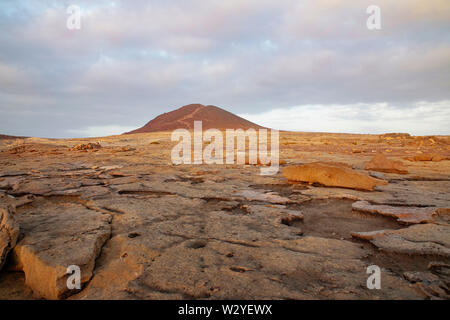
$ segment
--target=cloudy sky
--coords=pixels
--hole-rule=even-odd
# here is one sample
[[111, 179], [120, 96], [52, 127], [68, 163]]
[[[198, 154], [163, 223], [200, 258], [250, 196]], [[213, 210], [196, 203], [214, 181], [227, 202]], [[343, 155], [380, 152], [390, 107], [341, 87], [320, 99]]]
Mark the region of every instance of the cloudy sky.
[[[287, 130], [372, 133], [387, 132], [409, 132], [415, 134], [450, 134], [450, 0], [254, 0], [88, 1], [0, 0], [0, 133], [44, 137], [76, 137], [115, 134], [139, 127], [157, 115], [191, 103], [216, 105], [266, 126]], [[366, 26], [368, 5], [378, 5], [381, 9], [381, 30], [369, 30]], [[81, 30], [69, 30], [66, 26], [69, 15], [66, 10], [72, 3], [81, 7]]]

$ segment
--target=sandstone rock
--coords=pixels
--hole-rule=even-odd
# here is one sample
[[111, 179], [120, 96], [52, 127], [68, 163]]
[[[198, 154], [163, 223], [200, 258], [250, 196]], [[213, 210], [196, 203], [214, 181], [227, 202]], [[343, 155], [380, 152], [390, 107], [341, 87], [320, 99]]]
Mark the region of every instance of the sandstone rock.
[[405, 279], [406, 279], [412, 283], [428, 297], [434, 299], [450, 299], [450, 293], [449, 295], [450, 289], [449, 284], [444, 281], [440, 279], [440, 277], [430, 272], [405, 272], [404, 275]]
[[[186, 282], [196, 281], [202, 277], [202, 266], [198, 264], [196, 252], [206, 252], [202, 249], [215, 243], [238, 247], [246, 245], [254, 247], [253, 241], [264, 239], [293, 239], [300, 230], [283, 224], [281, 220], [295, 215], [300, 219], [301, 213], [278, 206], [249, 205], [244, 212], [236, 213], [232, 211], [240, 203], [233, 201], [213, 201], [209, 204], [202, 200], [169, 195], [161, 198], [142, 199], [136, 198], [118, 197], [111, 199], [99, 199], [91, 201], [89, 205], [114, 212], [114, 220], [115, 226], [113, 238], [108, 242], [98, 262], [95, 276], [86, 288], [76, 298], [119, 298], [174, 299], [203, 296], [203, 291], [195, 286], [188, 290], [177, 290], [178, 283], [168, 284], [168, 288], [144, 283], [142, 276], [160, 259], [175, 259], [179, 256], [192, 255], [187, 262], [193, 273], [189, 275], [186, 270]], [[166, 266], [167, 280], [178, 270], [182, 270], [184, 263]], [[206, 261], [222, 257], [213, 250], [208, 250], [208, 254], [199, 256]], [[230, 262], [225, 268], [232, 278], [234, 273], [229, 268], [235, 266]], [[228, 284], [230, 297], [233, 297], [232, 284]], [[153, 275], [165, 282], [158, 268], [158, 274]], [[213, 281], [218, 283], [222, 281], [217, 273], [217, 279]]]
[[35, 198], [34, 196], [30, 195], [28, 195], [20, 197], [14, 197], [10, 195], [6, 196], [0, 195], [0, 207], [4, 207], [5, 208], [9, 206], [10, 208], [10, 212], [12, 212], [12, 217], [16, 209], [22, 206], [33, 202]]
[[379, 135], [380, 138], [399, 138], [404, 139], [409, 138], [411, 137], [409, 133], [387, 133]]
[[[246, 158], [244, 164], [249, 165], [267, 166], [271, 166], [273, 164], [270, 162], [263, 164], [259, 158], [258, 156], [256, 163], [251, 163], [249, 158]], [[286, 161], [282, 159], [279, 159], [278, 161], [278, 165], [282, 165], [286, 164]], [[235, 161], [237, 161], [236, 158]]]
[[[259, 167], [236, 165], [187, 165], [173, 166], [170, 160], [171, 141], [169, 132], [129, 136], [103, 137], [99, 143], [108, 147], [100, 152], [67, 152], [74, 140], [40, 140], [16, 154], [7, 152], [14, 144], [0, 144], [0, 193], [6, 195], [0, 202], [18, 207], [14, 216], [21, 227], [23, 239], [9, 254], [7, 266], [26, 273], [4, 270], [0, 274], [0, 299], [30, 298], [25, 279], [35, 292], [35, 297], [53, 297], [77, 299], [408, 299], [441, 298], [436, 287], [431, 291], [424, 275], [406, 278], [403, 272], [430, 272], [445, 283], [449, 260], [445, 253], [447, 237], [443, 231], [418, 230], [413, 233], [399, 234], [394, 229], [401, 227], [395, 220], [379, 215], [362, 214], [351, 210], [355, 199], [392, 206], [397, 209], [404, 207], [424, 207], [447, 208], [450, 200], [449, 162], [412, 166], [415, 174], [402, 177], [389, 175], [390, 184], [378, 186], [375, 193], [340, 187], [287, 182], [278, 176], [259, 176]], [[291, 163], [315, 163], [365, 175], [369, 173], [351, 168], [364, 168], [366, 157], [362, 154], [351, 154], [353, 148], [374, 154], [389, 149], [398, 158], [417, 155], [419, 140], [394, 136], [384, 140], [372, 135], [319, 134], [280, 132], [281, 140], [292, 142], [283, 146], [279, 157]], [[82, 291], [64, 291], [67, 265], [76, 259], [82, 264]], [[376, 247], [350, 240], [351, 232], [393, 229], [375, 240], [371, 238], [379, 232], [365, 236], [384, 250], [392, 250], [387, 254], [375, 252]], [[382, 290], [367, 290], [367, 265], [376, 264], [382, 268]], [[424, 153], [448, 155], [450, 147], [433, 137], [432, 147], [425, 137], [421, 147]], [[438, 209], [431, 224], [444, 228], [449, 222], [445, 209]], [[45, 156], [46, 151], [65, 150], [64, 156]], [[123, 147], [137, 149], [126, 153], [110, 152]], [[21, 196], [30, 194], [40, 195], [31, 202]], [[380, 172], [370, 171], [374, 178], [386, 180]], [[160, 145], [148, 146], [154, 140], [161, 141]], [[112, 237], [104, 242], [103, 233], [108, 234]], [[101, 218], [112, 219], [110, 224]]]
[[[194, 246], [179, 243], [161, 250], [157, 258], [144, 267], [143, 273], [128, 283], [125, 290], [128, 294], [127, 298], [140, 299], [245, 299], [249, 297], [260, 299], [305, 299], [317, 296], [327, 299], [335, 298], [356, 298], [355, 289], [366, 281], [365, 272], [366, 266], [359, 260], [366, 254], [358, 245], [347, 241], [308, 237], [304, 239], [286, 241], [242, 243], [231, 243], [211, 239]], [[387, 291], [373, 293], [361, 292], [357, 296], [367, 298], [382, 295], [390, 295], [394, 287], [403, 297], [416, 298], [420, 297], [412, 289], [408, 288], [406, 281], [383, 273]], [[87, 289], [93, 297], [104, 288], [100, 285], [94, 288], [94, 279]]]
[[439, 275], [440, 276], [446, 277], [449, 282], [450, 280], [450, 264], [449, 264], [442, 262], [437, 261], [433, 261], [428, 264], [428, 269], [435, 274]]
[[9, 153], [12, 154], [19, 154], [27, 152], [34, 153], [32, 152], [37, 152], [35, 146], [31, 145], [21, 145], [14, 147], [9, 150]]
[[19, 235], [19, 226], [15, 219], [13, 215], [13, 211], [12, 207], [8, 206], [2, 207], [0, 205], [0, 270], [1, 270], [6, 260], [8, 254], [15, 246], [17, 242]]
[[8, 171], [4, 172], [0, 172], [0, 177], [11, 177], [24, 176], [28, 175], [28, 173], [24, 171]]
[[313, 162], [313, 164], [318, 164], [334, 166], [347, 168], [352, 169], [353, 169], [353, 166], [347, 163], [340, 162], [334, 161], [322, 161], [318, 162]]
[[369, 241], [379, 249], [390, 252], [414, 255], [433, 255], [445, 257], [450, 257], [450, 226], [431, 224], [422, 224], [418, 225], [414, 225], [404, 229], [394, 230], [384, 230], [368, 232], [355, 232], [351, 235], [356, 238]]
[[10, 192], [13, 196], [26, 194], [43, 195], [57, 191], [61, 191], [73, 189], [76, 189], [82, 186], [82, 182], [75, 179], [68, 178], [49, 178], [29, 179], [19, 182], [21, 183], [14, 184]]
[[408, 172], [406, 168], [404, 166], [401, 161], [395, 161], [387, 159], [383, 154], [379, 153], [371, 159], [371, 161], [366, 164], [365, 168], [366, 170], [370, 170], [388, 173], [390, 173], [407, 174]]
[[105, 179], [105, 185], [123, 185], [135, 183], [140, 181], [138, 177], [128, 176], [126, 177], [120, 177], [109, 179]]
[[414, 161], [431, 161], [432, 159], [432, 155], [428, 154], [417, 154], [419, 155], [415, 155], [413, 158]]
[[414, 161], [428, 161], [439, 162], [447, 159], [447, 157], [440, 154], [417, 154], [419, 155], [415, 155], [413, 158]]
[[450, 181], [446, 181], [445, 175], [443, 180], [432, 178], [428, 180], [418, 177], [411, 180], [399, 180], [377, 188], [378, 192], [371, 192], [369, 193], [364, 191], [345, 188], [314, 186], [309, 186], [297, 192], [312, 199], [330, 199], [330, 198], [358, 200], [365, 200], [374, 203], [381, 203], [394, 206], [415, 206], [417, 207], [426, 206], [439, 208], [438, 211], [444, 213], [444, 208], [446, 208], [450, 202], [450, 193], [447, 192], [450, 188]]
[[[103, 248], [101, 257], [96, 262], [96, 268], [95, 275], [83, 291], [71, 297], [71, 299], [129, 299], [130, 297], [128, 286], [130, 282], [142, 275], [145, 266], [157, 258], [160, 254], [159, 246], [164, 239], [154, 237], [145, 239], [149, 241], [143, 243], [142, 239], [147, 237], [147, 231], [134, 238], [130, 238], [126, 233], [112, 237]], [[173, 295], [160, 293], [157, 297], [156, 295], [149, 297], [155, 299], [176, 299]], [[181, 242], [181, 238], [167, 236], [164, 243]]]
[[81, 144], [77, 145], [72, 148], [73, 151], [77, 151], [92, 150], [96, 150], [101, 148], [101, 146], [99, 142], [95, 143], [93, 143]]
[[439, 154], [434, 154], [432, 157], [432, 161], [435, 162], [439, 162], [445, 160], [447, 160], [447, 157], [444, 156]]
[[318, 188], [311, 188], [300, 192], [304, 195], [313, 199], [319, 200], [332, 199], [345, 199], [357, 201], [363, 201], [363, 195], [358, 193], [363, 193], [363, 191], [360, 191], [336, 188], [322, 188], [316, 187]]
[[300, 181], [312, 183], [318, 183], [325, 186], [350, 188], [351, 189], [355, 189], [372, 191], [376, 185], [387, 185], [386, 181], [374, 178], [350, 169], [329, 165], [316, 163], [297, 166], [289, 166], [284, 168], [283, 172], [283, 176], [292, 181]]
[[112, 165], [110, 166], [102, 166], [97, 169], [100, 169], [106, 171], [114, 170], [123, 168], [123, 166], [119, 165]]
[[76, 292], [67, 288], [67, 268], [72, 265], [80, 266], [81, 272], [81, 284], [85, 284], [91, 279], [96, 259], [99, 254], [104, 243], [110, 236], [110, 216], [87, 209], [83, 206], [71, 203], [55, 204], [42, 199], [32, 204], [40, 207], [27, 207], [18, 217], [23, 236], [12, 252], [13, 269], [24, 271], [26, 283], [33, 291], [35, 296], [50, 299], [58, 299], [63, 298]]
[[399, 222], [407, 224], [416, 224], [429, 222], [433, 222], [433, 214], [434, 216], [438, 208], [420, 207], [412, 207], [404, 206], [396, 207], [385, 205], [372, 205], [366, 201], [358, 201], [352, 204], [353, 210], [364, 212], [389, 216], [396, 218]]
[[0, 179], [0, 189], [6, 189], [4, 190], [12, 189], [17, 186], [26, 179], [22, 178], [23, 177], [6, 177]]
[[0, 272], [0, 297], [3, 301], [6, 300], [33, 300], [33, 295], [32, 291], [25, 283], [24, 274], [20, 272], [10, 272], [6, 271]]
[[257, 191], [251, 190], [244, 190], [236, 193], [237, 194], [234, 195], [243, 197], [249, 201], [257, 201], [273, 203], [278, 204], [284, 204], [292, 202], [289, 198], [282, 197], [278, 195], [275, 193], [265, 193]]
[[[303, 214], [284, 205], [241, 204], [246, 200], [190, 199], [176, 195], [166, 195], [154, 198], [137, 198], [123, 195], [89, 201], [91, 208], [109, 210], [113, 215], [113, 236], [105, 246], [98, 261], [94, 276], [84, 290], [71, 298], [79, 299], [244, 299], [249, 297], [265, 299], [348, 298], [364, 297], [373, 298], [373, 293], [358, 289], [366, 280], [366, 266], [361, 260], [367, 252], [354, 242], [313, 237], [300, 238], [301, 229], [293, 223], [302, 220]], [[404, 279], [383, 274], [383, 280], [388, 290], [374, 294], [379, 297], [391, 297], [394, 292], [402, 297], [419, 298]]]
[[295, 222], [303, 220], [303, 214], [299, 211], [287, 209], [286, 206], [280, 205], [246, 205], [242, 207], [249, 213], [256, 215], [264, 215], [270, 220], [272, 216], [275, 224], [282, 224], [290, 226]]
[[121, 147], [119, 148], [115, 148], [109, 151], [112, 153], [129, 152], [137, 150], [135, 148], [127, 147]]
[[111, 193], [110, 189], [106, 187], [102, 186], [89, 186], [73, 189], [68, 189], [52, 191], [45, 194], [47, 196], [66, 196], [79, 197], [80, 200], [89, 200], [89, 199], [101, 196], [105, 196]]
[[369, 175], [375, 178], [383, 180], [386, 180], [386, 178], [384, 174], [379, 172], [371, 171], [370, 173], [369, 171]]
[[[72, 298], [79, 299], [165, 299], [208, 298], [222, 299], [241, 298], [252, 296], [263, 298], [289, 297], [298, 299], [319, 296], [326, 298], [354, 298], [358, 296], [354, 289], [365, 281], [364, 274], [359, 270], [365, 270], [365, 266], [357, 260], [365, 254], [357, 245], [347, 242], [335, 246], [332, 240], [313, 238], [306, 242], [286, 244], [286, 249], [277, 245], [272, 247], [269, 243], [256, 243], [253, 247], [216, 241], [197, 241], [200, 245], [190, 245], [195, 241], [189, 240], [170, 246], [156, 250], [157, 246], [142, 235], [132, 239], [120, 236], [112, 238], [105, 247], [102, 256], [98, 261], [99, 266], [94, 277], [85, 290]], [[419, 297], [400, 280], [387, 274], [383, 280], [387, 287], [383, 294], [390, 296], [394, 291], [402, 297], [415, 298]], [[365, 295], [362, 291], [365, 298], [378, 296], [377, 292]], [[305, 276], [306, 270], [316, 270], [319, 266], [320, 269]], [[322, 286], [315, 285], [316, 281], [320, 281]], [[325, 272], [326, 267], [333, 271]], [[328, 264], [322, 269], [322, 263]], [[325, 248], [327, 253], [322, 255]], [[172, 238], [166, 236], [167, 241]], [[354, 272], [352, 277], [350, 269]]]

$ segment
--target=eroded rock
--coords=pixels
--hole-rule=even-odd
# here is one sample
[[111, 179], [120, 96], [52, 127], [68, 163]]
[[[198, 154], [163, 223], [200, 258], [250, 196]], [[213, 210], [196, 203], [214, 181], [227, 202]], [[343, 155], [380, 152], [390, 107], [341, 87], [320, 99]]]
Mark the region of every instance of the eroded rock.
[[[31, 147], [14, 154], [7, 152], [13, 145], [0, 145], [0, 193], [6, 196], [0, 202], [18, 205], [16, 217], [22, 228], [21, 250], [10, 251], [7, 265], [26, 273], [4, 270], [0, 275], [0, 299], [26, 297], [30, 291], [24, 281], [35, 291], [35, 297], [53, 297], [79, 299], [396, 299], [438, 298], [437, 294], [417, 290], [417, 286], [403, 276], [404, 272], [430, 272], [444, 282], [449, 260], [445, 255], [427, 255], [446, 249], [444, 232], [432, 229], [408, 234], [384, 235], [375, 241], [382, 248], [389, 247], [394, 254], [375, 252], [373, 247], [352, 241], [349, 236], [351, 232], [401, 228], [397, 222], [384, 216], [364, 214], [352, 210], [352, 202], [340, 199], [364, 200], [395, 207], [428, 206], [438, 208], [448, 207], [450, 182], [448, 171], [449, 162], [411, 164], [412, 175], [396, 176], [370, 171], [376, 181], [390, 179], [390, 184], [378, 185], [373, 193], [359, 188], [350, 172], [366, 176], [367, 172], [351, 169], [364, 167], [368, 155], [383, 151], [395, 158], [414, 157], [419, 147], [423, 153], [449, 155], [450, 147], [433, 137], [434, 142], [423, 141], [393, 137], [384, 140], [372, 135], [366, 136], [280, 132], [282, 144], [280, 157], [290, 163], [309, 163], [313, 166], [337, 167], [346, 180], [344, 187], [326, 187], [319, 182], [301, 183], [287, 183], [280, 175], [260, 176], [258, 167], [237, 165], [187, 165], [173, 166], [170, 160], [170, 133], [155, 133], [125, 138], [121, 136], [101, 138], [101, 144], [107, 146], [98, 152], [67, 152], [74, 140], [39, 140]], [[82, 267], [83, 285], [81, 292], [64, 291], [67, 264], [74, 264], [73, 260], [78, 260]], [[379, 264], [382, 269], [382, 290], [367, 290], [367, 265]], [[448, 224], [446, 211], [441, 208], [433, 217], [433, 224]], [[21, 196], [33, 194], [38, 197], [31, 203]], [[424, 269], [429, 261], [442, 261], [428, 269]], [[53, 150], [64, 151], [66, 156], [53, 156]], [[157, 148], [149, 145], [155, 139], [162, 142]], [[410, 251], [411, 257], [394, 253]], [[412, 147], [407, 145], [411, 140], [417, 143]], [[394, 266], [385, 256], [392, 257]], [[333, 200], [317, 201], [325, 197]], [[114, 153], [115, 150], [131, 151]]]
[[249, 213], [255, 215], [265, 216], [265, 218], [273, 219], [275, 224], [280, 224], [280, 223], [285, 225], [292, 226], [294, 222], [301, 221], [303, 220], [303, 214], [299, 211], [287, 209], [286, 206], [278, 205], [246, 205], [242, 208]]
[[397, 161], [391, 160], [387, 158], [382, 154], [380, 153], [376, 155], [366, 164], [365, 169], [368, 170], [383, 172], [388, 173], [406, 174], [409, 172], [408, 171], [401, 161]]
[[110, 236], [111, 229], [110, 224], [111, 216], [103, 214], [87, 209], [81, 205], [72, 203], [52, 203], [42, 199], [33, 206], [29, 206], [22, 211], [18, 218], [23, 236], [12, 252], [13, 269], [24, 271], [26, 283], [33, 291], [36, 297], [40, 297], [48, 299], [60, 299], [76, 292], [68, 289], [67, 284], [67, 268], [72, 265], [80, 266], [81, 272], [81, 280], [82, 286], [91, 279], [96, 259], [100, 252], [103, 245]]
[[353, 210], [375, 214], [379, 214], [396, 218], [398, 222], [409, 224], [415, 224], [431, 222], [433, 221], [433, 216], [436, 214], [437, 208], [423, 207], [417, 207], [399, 206], [397, 207], [385, 205], [373, 205], [366, 201], [358, 201], [352, 204]]
[[374, 245], [380, 249], [388, 252], [401, 253], [413, 255], [432, 255], [446, 257], [446, 258], [450, 257], [450, 226], [431, 224], [422, 224], [418, 225], [414, 225], [404, 229], [394, 230], [384, 230], [368, 232], [355, 232], [351, 234], [355, 238], [369, 241]]
[[8, 254], [16, 245], [19, 235], [19, 226], [14, 216], [12, 207], [8, 206], [0, 207], [0, 270], [1, 270], [6, 260]]
[[426, 153], [428, 154], [419, 154], [414, 156], [412, 160], [415, 161], [429, 161], [438, 162], [443, 161], [448, 159], [449, 158], [445, 156], [440, 154], [430, 154]]
[[97, 150], [101, 148], [101, 146], [99, 142], [95, 142], [97, 143], [91, 143], [81, 144], [77, 145], [72, 148], [73, 151], [78, 151], [93, 150]]
[[277, 204], [284, 204], [292, 202], [293, 201], [288, 198], [282, 197], [281, 196], [277, 194], [272, 192], [264, 193], [259, 191], [251, 190], [242, 190], [244, 191], [240, 191], [235, 194], [237, 196], [243, 197], [249, 201], [256, 201], [267, 202]]
[[373, 190], [375, 186], [384, 185], [388, 183], [383, 180], [374, 178], [351, 169], [325, 164], [317, 163], [308, 164], [299, 166], [288, 166], [283, 169], [283, 176], [292, 181], [299, 181], [313, 183], [318, 183], [325, 186], [338, 187], [371, 191]]
[[425, 295], [432, 299], [450, 299], [450, 289], [449, 284], [444, 281], [438, 276], [430, 272], [405, 272], [404, 277], [409, 281], [417, 288], [422, 291]]

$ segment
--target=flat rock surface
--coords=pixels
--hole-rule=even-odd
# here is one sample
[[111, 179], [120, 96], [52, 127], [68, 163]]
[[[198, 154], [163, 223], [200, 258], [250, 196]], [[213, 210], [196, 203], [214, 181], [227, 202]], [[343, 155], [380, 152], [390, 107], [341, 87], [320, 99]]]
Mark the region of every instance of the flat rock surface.
[[[450, 262], [449, 226], [450, 182], [450, 141], [448, 137], [411, 137], [407, 135], [357, 135], [280, 132], [280, 172], [271, 176], [261, 176], [259, 165], [172, 165], [170, 155], [173, 144], [168, 133], [155, 132], [90, 139], [51, 140], [38, 138], [0, 141], [0, 207], [11, 206], [18, 237], [16, 242], [8, 240], [8, 255], [2, 255], [4, 266], [0, 273], [0, 299], [350, 299], [448, 299], [448, 266]], [[366, 165], [377, 154], [383, 154], [391, 161], [402, 161], [407, 173], [366, 170]], [[366, 284], [370, 264], [381, 267], [382, 290], [369, 290]], [[81, 270], [81, 290], [72, 290], [67, 287], [67, 267], [77, 265]], [[441, 154], [441, 161], [405, 161], [419, 154]], [[90, 144], [100, 147], [75, 147]]]

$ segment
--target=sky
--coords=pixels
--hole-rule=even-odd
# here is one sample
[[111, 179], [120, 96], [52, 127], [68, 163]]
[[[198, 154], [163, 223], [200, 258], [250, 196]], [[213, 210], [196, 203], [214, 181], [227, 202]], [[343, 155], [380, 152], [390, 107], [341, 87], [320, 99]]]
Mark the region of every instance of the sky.
[[[123, 133], [140, 127], [159, 114], [193, 103], [218, 106], [265, 126], [282, 130], [363, 133], [406, 132], [416, 135], [450, 134], [450, 0], [444, 0], [185, 0], [157, 1], [147, 0], [119, 1], [87, 0], [55, 1], [33, 0], [1, 0], [0, 8], [0, 134], [56, 138], [99, 136]], [[381, 11], [381, 30], [368, 30], [366, 23], [370, 15], [365, 10], [371, 5], [377, 5]], [[77, 5], [81, 10], [80, 29], [67, 29], [67, 7]]]

